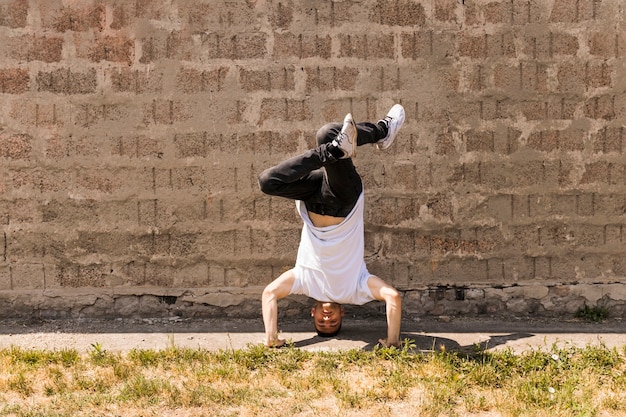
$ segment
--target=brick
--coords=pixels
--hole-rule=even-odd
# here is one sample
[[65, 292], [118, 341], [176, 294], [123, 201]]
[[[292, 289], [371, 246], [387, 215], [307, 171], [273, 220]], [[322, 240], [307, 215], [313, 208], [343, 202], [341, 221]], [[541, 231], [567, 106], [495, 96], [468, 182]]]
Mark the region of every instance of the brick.
[[486, 55], [492, 57], [505, 57], [514, 58], [516, 57], [515, 40], [515, 36], [513, 32], [509, 31], [502, 32], [491, 35], [487, 35]]
[[301, 59], [306, 58], [318, 57], [324, 59], [330, 59], [332, 50], [332, 38], [328, 35], [325, 36], [309, 34], [299, 34], [288, 32], [282, 33], [277, 31], [274, 35], [273, 57], [280, 58], [296, 57]]
[[11, 274], [12, 290], [26, 290], [43, 289], [45, 280], [44, 277], [44, 269], [42, 264], [34, 263], [14, 263], [11, 267]]
[[176, 122], [188, 120], [192, 117], [190, 105], [186, 102], [179, 100], [168, 100], [156, 99], [151, 101], [153, 102], [143, 104], [143, 123], [147, 125], [151, 124], [164, 125], [171, 125]]
[[620, 193], [610, 194], [598, 194], [594, 193], [592, 202], [593, 204], [593, 210], [590, 215], [599, 215], [611, 217], [618, 217], [623, 216], [626, 212], [626, 196]]
[[262, 99], [261, 105], [260, 118], [259, 122], [262, 123], [269, 119], [276, 119], [286, 121], [300, 121], [309, 120], [311, 117], [311, 111], [306, 101], [293, 99], [269, 99]]
[[72, 157], [76, 156], [85, 157], [97, 157], [104, 156], [102, 139], [98, 137], [88, 136], [82, 136], [68, 140], [57, 136], [48, 140], [46, 144], [46, 155], [55, 159], [61, 159], [65, 157]]
[[393, 224], [406, 220], [414, 218], [418, 213], [418, 204], [414, 199], [409, 198], [382, 197], [370, 203], [378, 209], [378, 210], [369, 212], [368, 222], [380, 225]]
[[605, 127], [599, 131], [591, 134], [591, 139], [593, 143], [593, 150], [597, 153], [613, 153], [613, 152], [621, 154], [623, 149], [623, 140], [626, 136], [624, 127]]
[[76, 186], [77, 186], [85, 190], [103, 192], [101, 193], [111, 194], [120, 190], [123, 186], [130, 185], [125, 183], [123, 174], [106, 169], [93, 169], [83, 168], [78, 170], [76, 177]]
[[163, 91], [163, 73], [157, 70], [145, 71], [135, 70], [125, 67], [121, 67], [105, 71], [110, 78], [113, 91], [118, 92], [129, 92], [137, 94], [152, 92], [153, 93], [157, 93]]
[[469, 26], [474, 26], [482, 24], [484, 21], [482, 10], [482, 5], [475, 2], [469, 2], [464, 5], [464, 23]]
[[581, 184], [608, 184], [610, 181], [610, 176], [611, 164], [605, 161], [598, 161], [591, 163], [585, 164], [585, 168], [584, 172], [580, 181]]
[[84, 94], [95, 93], [97, 85], [96, 70], [92, 69], [84, 73], [77, 72], [73, 72], [69, 69], [60, 69], [50, 72], [40, 71], [36, 77], [37, 91], [65, 94]]
[[164, 141], [158, 138], [150, 137], [143, 135], [131, 135], [129, 136], [122, 136], [113, 141], [112, 145], [111, 154], [114, 155], [130, 158], [145, 158], [149, 157], [153, 158], [162, 159], [164, 155], [165, 149]]
[[0, 6], [0, 26], [5, 26], [13, 29], [26, 27], [29, 7], [28, 0], [14, 0], [12, 1], [3, 2]]
[[433, 52], [433, 31], [417, 31], [417, 30], [410, 33], [403, 33], [401, 36], [401, 54], [403, 57], [412, 59], [423, 58], [431, 56]]
[[557, 150], [568, 151], [580, 151], [584, 150], [584, 131], [576, 129], [570, 129], [566, 130], [559, 130], [532, 132], [527, 141], [527, 146], [532, 149], [544, 152], [552, 152]]
[[546, 119], [547, 115], [547, 103], [543, 101], [521, 101], [518, 107], [524, 117], [528, 120], [534, 121], [535, 120], [542, 120]]
[[98, 288], [103, 288], [108, 286], [108, 281], [109, 269], [107, 265], [99, 264], [69, 264], [67, 265], [60, 265], [57, 272], [56, 281], [60, 287], [67, 288], [79, 288], [83, 287]]
[[373, 247], [369, 248], [369, 253], [381, 253], [380, 250], [382, 246], [382, 254], [387, 257], [391, 257], [395, 259], [406, 257], [406, 254], [410, 253], [414, 256], [429, 256], [425, 250], [420, 253], [416, 252], [415, 235], [414, 231], [395, 231], [392, 233], [385, 233], [377, 244]]
[[0, 158], [4, 158], [16, 160], [27, 159], [31, 156], [33, 145], [33, 139], [30, 135], [24, 134], [13, 134], [2, 132], [0, 132]]
[[616, 58], [619, 56], [618, 51], [618, 35], [614, 32], [610, 30], [606, 30], [601, 32], [591, 33], [589, 36], [588, 44], [589, 52], [591, 55], [603, 58]]
[[581, 93], [585, 91], [587, 72], [586, 65], [580, 62], [575, 61], [571, 62], [563, 62], [559, 65], [557, 74], [558, 88], [559, 91], [565, 93]]
[[278, 3], [278, 4], [270, 8], [269, 21], [273, 29], [281, 29], [285, 30], [289, 28], [294, 19], [294, 8], [293, 3]]
[[[271, 155], [273, 147], [281, 148], [282, 143], [286, 141], [279, 132], [267, 131], [260, 131], [258, 132], [242, 133], [226, 143], [234, 143], [239, 152], [251, 152], [260, 155]], [[222, 148], [219, 144], [220, 141], [225, 141], [225, 139], [219, 137], [219, 135], [211, 135], [209, 134], [207, 138], [207, 142], [212, 150], [222, 150]], [[295, 133], [292, 135], [286, 135], [291, 138], [301, 136]]]
[[511, 195], [500, 194], [502, 195], [492, 195], [485, 198], [485, 199], [477, 209], [477, 213], [484, 213], [485, 218], [490, 218], [500, 222], [509, 222], [512, 218], [513, 214], [512, 197]]
[[[199, 166], [177, 167], [168, 171], [167, 184], [169, 186], [176, 190], [185, 190], [208, 191], [210, 188], [210, 182], [215, 181], [215, 177], [220, 177], [220, 180], [222, 180], [219, 170], [220, 166], [216, 165], [211, 175], [207, 175], [207, 173], [203, 167]], [[225, 181], [223, 185], [232, 187], [233, 182], [232, 181]], [[230, 169], [228, 171], [230, 174]]]
[[461, 35], [458, 41], [459, 43], [457, 49], [460, 56], [462, 56], [476, 59], [481, 58], [487, 58], [488, 54], [488, 45], [487, 35], [480, 35], [474, 36], [465, 34], [461, 34]]
[[495, 145], [494, 144], [494, 132], [488, 131], [478, 131], [470, 130], [464, 134], [465, 143], [467, 152], [494, 152]]
[[27, 61], [42, 61], [48, 63], [60, 62], [62, 57], [62, 53], [64, 42], [63, 38], [52, 36], [45, 36], [31, 35], [12, 38], [9, 43], [11, 45], [10, 56], [15, 59]]
[[46, 28], [51, 28], [59, 32], [65, 32], [69, 31], [80, 32], [85, 32], [91, 30], [100, 32], [104, 29], [106, 17], [106, 9], [104, 5], [95, 3], [97, 4], [86, 5], [81, 8], [64, 7], [58, 8], [53, 12], [50, 10], [45, 10], [42, 6], [43, 26]]
[[177, 158], [198, 157], [207, 157], [207, 151], [206, 138], [207, 134], [202, 132], [193, 132], [195, 133], [179, 134], [174, 135], [174, 142], [176, 149], [175, 155]]
[[240, 83], [244, 91], [250, 92], [257, 91], [273, 91], [271, 90], [287, 91], [294, 90], [295, 88], [294, 68], [285, 67], [273, 70], [263, 71], [240, 69], [239, 74]]
[[393, 59], [395, 54], [394, 39], [394, 35], [357, 35], [339, 35], [340, 47], [340, 57], [347, 57], [364, 59], [381, 58]]
[[570, 120], [574, 119], [576, 112], [580, 104], [578, 100], [570, 100], [563, 97], [553, 96], [555, 97], [547, 97], [546, 106], [547, 104], [547, 119], [559, 119]]
[[20, 94], [29, 90], [30, 86], [30, 77], [28, 69], [14, 68], [12, 69], [0, 69], [0, 93], [7, 94]]
[[385, 0], [378, 0], [370, 12], [370, 20], [377, 22], [383, 25], [394, 26], [423, 26], [426, 21], [426, 14], [423, 5], [409, 0], [401, 0], [394, 2], [392, 6]]
[[75, 224], [86, 223], [93, 223], [94, 218], [98, 218], [97, 213], [97, 203], [93, 200], [61, 200], [54, 199], [41, 203], [37, 210], [41, 212], [41, 221], [44, 223], [55, 222], [59, 223], [74, 222]]
[[519, 90], [521, 87], [521, 67], [502, 64], [497, 64], [494, 69], [494, 86], [501, 89], [508, 90]]
[[455, 34], [449, 31], [417, 30], [412, 32], [402, 34], [400, 43], [401, 49], [401, 55], [406, 58], [416, 59], [421, 58], [434, 58], [443, 59], [452, 55], [455, 50]]
[[564, 0], [555, 0], [550, 15], [550, 22], [567, 23], [571, 23], [582, 22], [582, 21], [595, 19], [596, 9], [596, 1]]
[[[235, 25], [240, 25], [243, 27], [253, 27], [258, 24], [258, 7], [251, 3], [212, 2], [204, 3], [193, 3], [183, 8], [179, 8], [174, 11], [170, 6], [161, 4], [157, 5], [147, 2], [142, 5], [142, 13], [155, 14], [159, 16], [158, 18], [162, 19], [162, 15], [172, 14], [171, 19], [175, 19], [179, 18], [188, 23], [190, 30], [195, 33], [196, 32], [205, 31], [207, 27], [223, 30], [231, 28]], [[267, 12], [272, 10], [270, 5]]]
[[550, 53], [550, 57], [559, 56], [576, 56], [578, 52], [579, 48], [579, 42], [577, 37], [573, 35], [566, 33], [555, 32], [551, 32], [549, 37]]
[[472, 276], [475, 282], [485, 282], [489, 280], [487, 273], [487, 262], [481, 259], [469, 258], [464, 258], [460, 259], [454, 258], [449, 258], [438, 263], [433, 273], [433, 279], [437, 282], [444, 285], [454, 285], [456, 284], [465, 285], [467, 276]]
[[221, 67], [208, 71], [202, 71], [192, 68], [183, 68], [179, 70], [176, 79], [178, 88], [185, 93], [198, 93], [222, 91], [226, 77], [230, 69], [226, 67]]
[[570, 129], [562, 130], [558, 131], [558, 145], [560, 150], [567, 151], [583, 151], [585, 148], [585, 141], [587, 137], [586, 133], [583, 129], [569, 128]]
[[69, 120], [70, 107], [65, 105], [54, 102], [50, 102], [46, 100], [31, 100], [21, 96], [20, 99], [16, 100], [11, 104], [10, 117], [17, 122], [23, 125], [29, 125], [33, 124], [37, 127], [50, 128], [54, 131], [64, 126]]
[[357, 68], [344, 67], [346, 68], [328, 67], [324, 68], [318, 67], [312, 68], [305, 68], [306, 74], [306, 92], [317, 91], [332, 91], [337, 90], [354, 91], [356, 86], [357, 78], [360, 72]]
[[613, 70], [612, 65], [605, 62], [596, 63], [592, 62], [588, 62], [587, 65], [586, 84], [588, 88], [612, 87], [612, 76]]
[[[499, 104], [497, 99], [489, 99], [480, 101], [480, 118], [483, 120], [492, 120], [500, 118], [499, 109]], [[480, 85], [479, 89], [483, 89], [486, 86], [484, 80], [477, 81]], [[480, 73], [477, 77], [484, 78]]]
[[581, 194], [577, 195], [577, 204], [576, 206], [578, 216], [592, 216], [595, 214], [596, 206], [596, 201], [598, 198], [595, 193], [590, 193], [588, 194]]
[[584, 105], [584, 111], [586, 116], [595, 119], [613, 120], [616, 116], [615, 107], [615, 97], [610, 95], [604, 95], [600, 96], [593, 97], [587, 100]]
[[102, 103], [100, 104], [80, 104], [76, 106], [74, 117], [76, 123], [83, 127], [87, 128], [101, 123], [114, 122], [118, 122], [130, 116], [129, 115], [130, 107], [124, 104], [110, 103]]
[[457, 21], [456, 11], [459, 4], [456, 0], [444, 0], [436, 3], [435, 6], [434, 16], [437, 21], [445, 22], [449, 23], [453, 23]]
[[430, 164], [424, 164], [416, 165], [415, 163], [407, 161], [398, 161], [393, 164], [385, 178], [388, 182], [389, 185], [400, 190], [411, 191], [417, 191], [429, 188], [431, 186], [430, 171]]
[[529, 91], [546, 92], [548, 91], [547, 86], [547, 66], [535, 63], [520, 63], [520, 81], [522, 90]]
[[124, 63], [128, 65], [132, 64], [134, 60], [134, 40], [121, 36], [106, 36], [93, 41], [85, 42], [88, 46], [87, 51], [82, 52], [81, 48], [77, 48], [79, 57], [87, 57], [93, 62], [109, 61], [110, 62]]
[[87, 254], [106, 254], [110, 257], [135, 256], [138, 254], [132, 249], [137, 247], [136, 241], [136, 237], [129, 233], [110, 231], [105, 232], [83, 231], [79, 230], [76, 237], [72, 242], [68, 242], [68, 250], [80, 250]]
[[238, 59], [247, 59], [264, 58], [267, 54], [267, 35], [258, 33], [239, 33], [231, 37], [224, 37], [220, 38], [216, 49], [209, 52], [211, 57], [215, 58]]
[[528, 208], [529, 217], [538, 217], [557, 216], [574, 217], [578, 214], [577, 209], [577, 195], [562, 195], [540, 194], [529, 196], [529, 210]]
[[[522, 24], [545, 23], [544, 9], [545, 7], [544, 2], [539, 1], [517, 0], [511, 0], [511, 22], [514, 24]], [[509, 6], [504, 1], [505, 7]]]
[[220, 58], [219, 53], [221, 35], [217, 34], [205, 34], [203, 30], [201, 45], [197, 45], [190, 32], [184, 31], [174, 31], [170, 32], [160, 31], [152, 31], [149, 38], [139, 39], [141, 46], [142, 55], [138, 58], [140, 63], [150, 63], [164, 59], [173, 59], [181, 61], [192, 61], [201, 54], [212, 54], [211, 58]]
[[[214, 164], [211, 171], [211, 175], [208, 175], [204, 182], [196, 181], [202, 185], [206, 184], [209, 190], [214, 193], [231, 192], [239, 192], [237, 187], [240, 182], [239, 178], [241, 169], [242, 171], [246, 167], [233, 167], [228, 164]], [[247, 178], [246, 174], [242, 175]]]

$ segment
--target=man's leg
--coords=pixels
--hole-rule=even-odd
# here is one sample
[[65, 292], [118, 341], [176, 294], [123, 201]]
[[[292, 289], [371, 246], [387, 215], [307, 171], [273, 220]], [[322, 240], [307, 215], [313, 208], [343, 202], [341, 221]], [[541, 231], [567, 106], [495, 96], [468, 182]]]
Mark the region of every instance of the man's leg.
[[[314, 198], [306, 202], [308, 210], [321, 214], [326, 214], [339, 217], [346, 217], [355, 205], [363, 189], [361, 179], [353, 163], [351, 158], [344, 158], [324, 167], [324, 171], [319, 198]], [[368, 144], [378, 144], [389, 136], [389, 123], [383, 119], [377, 123], [363, 122], [356, 123], [357, 135], [356, 145], [360, 146]], [[317, 144], [321, 146], [332, 143], [342, 130], [342, 123], [328, 123], [318, 130], [316, 137]]]
[[[306, 201], [315, 201], [323, 205], [338, 206], [334, 202], [335, 198], [332, 194], [323, 195], [325, 168], [333, 166], [341, 162], [349, 162], [349, 158], [345, 160], [346, 150], [353, 151], [356, 143], [357, 130], [352, 120], [351, 115], [347, 115], [343, 125], [338, 124], [338, 129], [332, 132], [333, 136], [319, 142], [317, 147], [302, 154], [288, 159], [262, 172], [258, 179], [261, 190], [266, 194]], [[320, 214], [337, 215], [333, 213], [318, 212]]]
[[288, 159], [271, 168], [266, 169], [259, 175], [258, 180], [261, 191], [269, 195], [279, 196], [296, 200], [301, 200], [305, 201], [312, 197], [319, 192], [322, 183], [323, 173], [320, 169], [333, 158], [328, 151], [329, 144], [325, 144], [302, 154]]

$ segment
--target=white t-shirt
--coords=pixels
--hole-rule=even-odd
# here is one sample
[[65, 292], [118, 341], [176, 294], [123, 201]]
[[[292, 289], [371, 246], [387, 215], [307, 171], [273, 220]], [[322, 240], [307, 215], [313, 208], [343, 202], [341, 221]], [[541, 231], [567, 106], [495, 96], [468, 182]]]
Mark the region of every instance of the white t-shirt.
[[296, 262], [294, 269], [295, 280], [291, 290], [291, 294], [303, 294], [318, 301], [360, 305], [375, 300], [367, 284], [367, 280], [372, 275], [368, 272], [364, 259], [364, 229], [363, 225], [364, 205], [364, 196], [362, 192], [354, 208], [340, 224], [326, 227], [315, 227], [309, 217], [305, 204], [301, 201], [296, 201], [296, 208], [303, 221], [303, 227]]

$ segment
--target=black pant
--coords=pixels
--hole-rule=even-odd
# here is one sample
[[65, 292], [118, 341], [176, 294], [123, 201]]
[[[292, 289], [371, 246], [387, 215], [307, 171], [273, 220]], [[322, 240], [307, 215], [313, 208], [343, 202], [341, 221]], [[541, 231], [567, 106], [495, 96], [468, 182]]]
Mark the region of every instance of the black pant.
[[[342, 129], [342, 123], [328, 123], [318, 130], [316, 138], [318, 146], [314, 149], [307, 151], [302, 154], [288, 159], [262, 172], [258, 178], [261, 191], [270, 195], [279, 196], [304, 202], [308, 210], [318, 214], [340, 217], [346, 217], [354, 206], [363, 189], [360, 176], [357, 172], [351, 158], [343, 159], [338, 159], [332, 155], [330, 151], [331, 143]], [[358, 133], [357, 140], [357, 146], [369, 143], [375, 143], [385, 137], [386, 133], [380, 125], [367, 122], [356, 123]]]

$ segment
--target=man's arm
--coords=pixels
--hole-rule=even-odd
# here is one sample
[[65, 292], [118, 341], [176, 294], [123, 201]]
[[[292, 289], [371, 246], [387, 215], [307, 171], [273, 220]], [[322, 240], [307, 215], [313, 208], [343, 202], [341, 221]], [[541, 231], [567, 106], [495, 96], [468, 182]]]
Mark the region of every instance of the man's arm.
[[380, 278], [376, 276], [371, 276], [368, 280], [368, 286], [376, 300], [386, 301], [386, 312], [388, 329], [387, 330], [387, 339], [379, 339], [379, 343], [386, 347], [393, 346], [400, 347], [400, 333], [402, 309], [402, 300], [399, 292]]
[[295, 277], [292, 269], [282, 274], [265, 288], [262, 295], [262, 311], [265, 330], [265, 337], [264, 344], [268, 347], [279, 347], [285, 344], [285, 340], [278, 339], [278, 309], [277, 304], [279, 299], [286, 297], [290, 292], [294, 282]]

